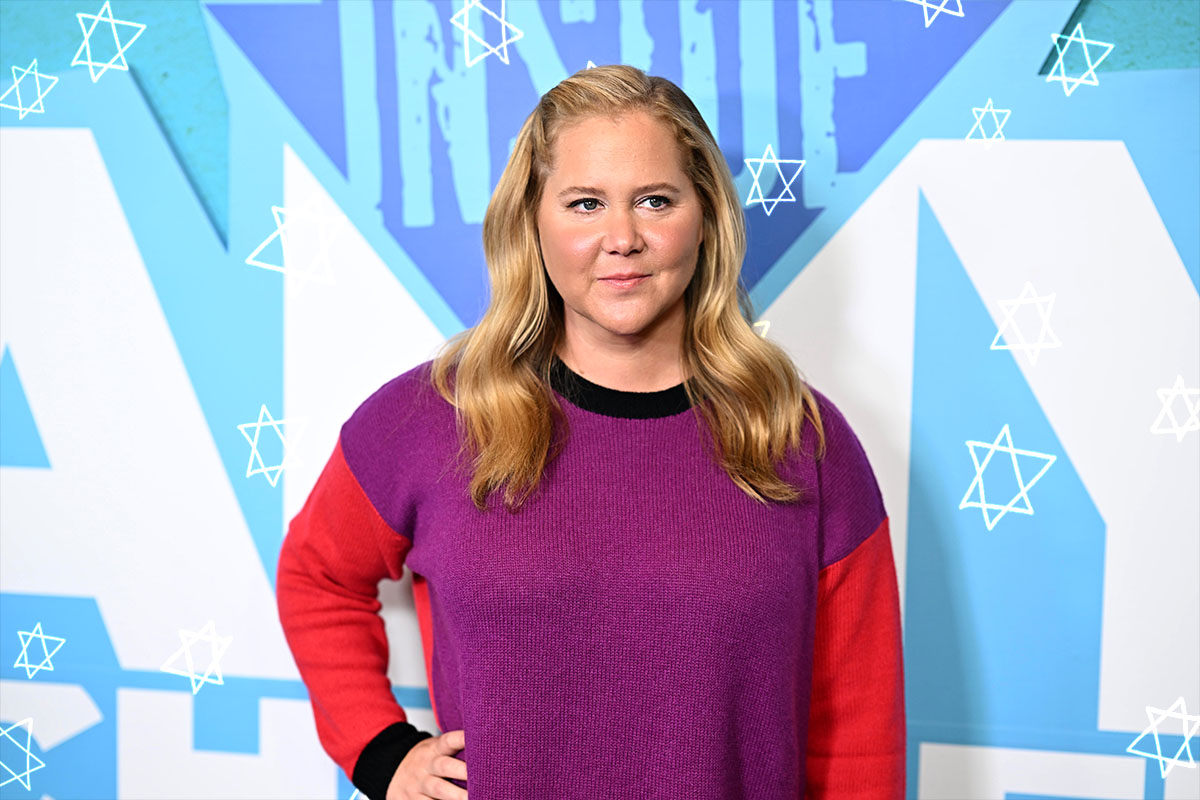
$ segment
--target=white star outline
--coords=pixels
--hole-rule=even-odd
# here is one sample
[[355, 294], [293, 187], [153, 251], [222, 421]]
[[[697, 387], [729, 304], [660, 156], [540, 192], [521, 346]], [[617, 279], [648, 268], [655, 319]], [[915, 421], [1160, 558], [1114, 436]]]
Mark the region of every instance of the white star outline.
[[[243, 262], [249, 265], [280, 272], [294, 285], [298, 293], [313, 282], [329, 286], [335, 285], [330, 255], [334, 245], [349, 227], [350, 223], [344, 214], [338, 215], [320, 214], [316, 212], [311, 202], [298, 209], [290, 209], [272, 204], [271, 209], [276, 228]], [[289, 236], [289, 232], [296, 232], [307, 229], [315, 229], [318, 242], [315, 249], [297, 247]], [[283, 266], [258, 259], [259, 255], [278, 238], [283, 252]]]
[[[25, 755], [25, 766], [23, 771], [19, 773], [7, 764], [0, 760], [0, 775], [7, 775], [0, 782], [0, 788], [14, 781], [18, 781], [26, 790], [31, 790], [31, 785], [29, 777], [32, 772], [45, 767], [45, 763], [31, 752], [30, 746], [32, 741], [33, 719], [27, 718], [6, 727], [0, 727], [0, 739], [6, 738], [15, 744]], [[25, 732], [25, 743], [21, 743], [10, 732], [17, 728], [22, 728]], [[31, 761], [37, 763], [31, 766]]]
[[[24, 667], [27, 673], [27, 678], [32, 679], [40, 670], [53, 671], [51, 659], [65, 643], [65, 638], [44, 635], [43, 630], [39, 620], [32, 631], [17, 631], [22, 643], [22, 649], [13, 667]], [[43, 657], [37, 665], [30, 664], [28, 657], [28, 647], [34, 639], [41, 639]], [[56, 643], [52, 651], [48, 648], [46, 643], [52, 639]]]
[[[1000, 300], [998, 304], [1004, 312], [1004, 318], [990, 347], [991, 350], [1024, 351], [1031, 364], [1036, 364], [1041, 350], [1061, 347], [1062, 343], [1050, 328], [1049, 319], [1056, 295], [1055, 293], [1039, 297], [1032, 284], [1027, 281], [1020, 296], [1016, 299]], [[1015, 320], [1014, 315], [1019, 308], [1028, 305], [1036, 306], [1041, 322], [1037, 340], [1032, 343], [1028, 342]], [[1006, 331], [1015, 332], [1016, 343], [1010, 342]], [[1005, 344], [999, 344], [1003, 337]]]
[[[182, 629], [178, 630], [182, 645], [159, 667], [161, 671], [190, 678], [194, 696], [206, 682], [223, 686], [223, 678], [220, 668], [220, 659], [232, 643], [232, 637], [223, 637], [216, 634], [213, 620], [209, 620], [204, 627], [197, 631]], [[197, 673], [191, 647], [198, 642], [209, 642], [212, 646], [210, 659], [203, 676]], [[186, 671], [169, 666], [182, 656], [187, 666]], [[215, 672], [216, 678], [211, 677]]]
[[[145, 30], [147, 26], [143, 24], [114, 19], [111, 11], [110, 0], [106, 0], [99, 13], [95, 15], [75, 13], [84, 34], [84, 39], [72, 61], [71, 66], [87, 64], [93, 84], [97, 82], [102, 75], [110, 68], [128, 71], [128, 66], [124, 56], [125, 51], [136, 41]], [[109, 23], [117, 53], [107, 62], [102, 65], [92, 60], [90, 38], [101, 21]], [[117, 32], [117, 25], [123, 25], [138, 29], [128, 41], [122, 44]], [[85, 24], [84, 19], [92, 20], [90, 28]], [[102, 67], [98, 73], [94, 67], [98, 66]], [[80, 56], [86, 52], [86, 57], [81, 60]]]
[[[965, 140], [981, 140], [985, 142], [985, 147], [990, 147], [993, 141], [998, 140], [1002, 141], [1006, 138], [1003, 133], [1003, 127], [1007, 122], [1011, 113], [1011, 109], [995, 109], [992, 98], [989, 97], [985, 106], [981, 108], [975, 107], [971, 108], [975, 118], [975, 123], [966, 136]], [[995, 131], [990, 137], [986, 134], [983, 124], [984, 117], [990, 113], [995, 126]], [[977, 130], [981, 134], [977, 137], [973, 135]], [[1003, 114], [1003, 119], [1000, 118], [999, 114]]]
[[[306, 420], [302, 418], [291, 420], [283, 419], [277, 420], [272, 417], [265, 404], [260, 407], [259, 416], [257, 422], [238, 424], [238, 429], [251, 445], [251, 451], [246, 474], [247, 478], [260, 473], [265, 474], [271, 486], [276, 486], [280, 475], [284, 469], [300, 462], [292, 457], [292, 448], [298, 441]], [[260, 431], [267, 426], [273, 428], [283, 444], [284, 454], [280, 464], [268, 467], [264, 464], [258, 446]], [[295, 426], [295, 431], [285, 435], [282, 426]]]
[[[0, 96], [0, 108], [8, 108], [19, 112], [19, 119], [24, 119], [28, 113], [44, 113], [43, 100], [59, 80], [57, 77], [40, 73], [37, 69], [37, 61], [35, 57], [27, 68], [22, 69], [13, 64], [11, 70], [15, 83]], [[22, 101], [21, 97], [20, 84], [32, 72], [33, 80], [38, 95], [31, 105], [26, 106]], [[4, 99], [15, 92], [17, 105], [5, 104]], [[43, 92], [41, 85], [41, 78], [47, 78], [50, 82]]]
[[961, 0], [952, 0], [956, 5], [956, 10], [951, 10], [946, 7], [951, 0], [908, 0], [906, 1], [922, 6], [924, 15], [924, 20], [925, 28], [929, 28], [932, 23], [941, 13], [946, 13], [948, 16], [965, 17]]
[[[743, 158], [753, 177], [753, 184], [749, 196], [746, 201], [748, 206], [759, 202], [768, 216], [779, 202], [796, 202], [796, 198], [791, 191], [790, 186], [800, 174], [805, 164], [805, 160], [787, 159], [780, 159], [775, 156], [772, 145], [768, 143], [762, 158]], [[764, 199], [760, 179], [761, 173], [767, 163], [774, 164], [780, 179], [783, 183], [783, 189], [778, 197]], [[781, 164], [799, 164], [790, 180], [784, 175]]]
[[[1114, 48], [1113, 44], [1086, 39], [1081, 21], [1069, 36], [1064, 37], [1062, 34], [1052, 33], [1051, 38], [1057, 53], [1057, 58], [1046, 78], [1046, 82], [1058, 81], [1063, 84], [1065, 95], [1069, 97], [1080, 84], [1099, 85], [1095, 70]], [[1076, 78], [1067, 76], [1065, 72], [1064, 57], [1072, 42], [1077, 42], [1082, 46], [1084, 57], [1088, 66], [1082, 77]], [[1092, 45], [1107, 48], [1094, 62], [1087, 46]], [[1059, 40], [1065, 40], [1067, 44], [1061, 44]]]
[[[1153, 434], [1174, 434], [1177, 438], [1177, 442], [1182, 442], [1189, 431], [1200, 431], [1200, 388], [1185, 387], [1183, 376], [1179, 374], [1170, 388], [1158, 388], [1157, 392], [1162, 408], [1150, 429]], [[1175, 399], [1182, 397], [1188, 414], [1184, 423], [1180, 425], [1174, 413]], [[1170, 421], [1170, 428], [1163, 427], [1163, 422], [1168, 417]], [[1195, 395], [1196, 401], [1191, 400]]]
[[770, 325], [770, 322], [766, 320], [761, 320], [754, 323], [752, 327], [756, 330], [756, 332], [760, 337], [765, 339]]
[[[463, 8], [454, 14], [450, 21], [453, 25], [464, 33], [464, 55], [468, 69], [489, 55], [494, 54], [505, 64], [509, 64], [507, 46], [523, 38], [524, 33], [506, 20], [506, 0], [501, 0], [501, 9], [499, 15], [483, 4], [483, 0], [463, 0]], [[494, 47], [470, 29], [469, 13], [471, 8], [477, 8], [500, 23], [503, 36], [501, 43]], [[473, 58], [469, 55], [471, 39], [485, 47], [486, 51]], [[508, 36], [509, 29], [515, 32], [515, 36]]]
[[[986, 525], [989, 532], [1009, 512], [1021, 513], [1030, 515], [1034, 514], [1027, 492], [1046, 472], [1057, 459], [1054, 455], [1013, 448], [1009, 426], [1006, 422], [995, 441], [991, 443], [971, 440], [965, 441], [975, 466], [975, 477], [959, 505], [959, 509], [980, 508]], [[984, 472], [996, 452], [1009, 453], [1019, 489], [1018, 493], [1004, 505], [987, 503], [983, 477]], [[1047, 461], [1028, 483], [1023, 480], [1017, 460], [1018, 454]], [[978, 459], [976, 448], [983, 448], [988, 451], [982, 462]], [[979, 501], [967, 500], [978, 485]], [[1025, 507], [1020, 508], [1013, 505], [1020, 499], [1024, 499]], [[989, 517], [989, 510], [1000, 512], [994, 517]]]
[[[1150, 723], [1126, 749], [1129, 753], [1142, 756], [1158, 762], [1161, 777], [1165, 778], [1175, 765], [1191, 769], [1197, 766], [1191, 751], [1190, 743], [1200, 729], [1200, 715], [1188, 715], [1184, 698], [1181, 696], [1168, 710], [1147, 706], [1146, 710]], [[1168, 718], [1179, 719], [1183, 732], [1183, 742], [1172, 758], [1163, 755], [1158, 726]], [[1134, 747], [1149, 735], [1153, 737], [1155, 753], [1144, 750], [1138, 750]], [[1186, 764], [1179, 756], [1186, 753]]]

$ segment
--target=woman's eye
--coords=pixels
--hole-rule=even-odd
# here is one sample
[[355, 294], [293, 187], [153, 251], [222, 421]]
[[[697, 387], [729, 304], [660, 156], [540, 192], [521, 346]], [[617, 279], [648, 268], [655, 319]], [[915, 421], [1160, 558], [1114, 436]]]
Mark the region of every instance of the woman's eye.
[[[593, 198], [586, 198], [573, 201], [567, 208], [573, 208], [580, 207], [584, 211], [589, 213], [595, 211], [600, 201]], [[642, 202], [657, 201], [657, 205], [652, 203], [649, 207], [652, 209], [657, 210], [664, 208], [671, 203], [669, 199], [663, 196], [649, 196]]]

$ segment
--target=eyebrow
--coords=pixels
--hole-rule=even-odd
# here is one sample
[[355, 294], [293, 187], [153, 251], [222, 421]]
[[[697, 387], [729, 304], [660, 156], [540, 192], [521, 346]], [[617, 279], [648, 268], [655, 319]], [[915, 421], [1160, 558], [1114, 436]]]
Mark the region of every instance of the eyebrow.
[[[572, 194], [579, 194], [594, 195], [600, 197], [605, 197], [604, 191], [596, 187], [584, 186], [571, 186], [557, 193], [559, 198]], [[653, 191], [667, 191], [679, 194], [681, 190], [673, 184], [665, 182], [658, 182], [639, 187], [634, 190], [634, 194]]]

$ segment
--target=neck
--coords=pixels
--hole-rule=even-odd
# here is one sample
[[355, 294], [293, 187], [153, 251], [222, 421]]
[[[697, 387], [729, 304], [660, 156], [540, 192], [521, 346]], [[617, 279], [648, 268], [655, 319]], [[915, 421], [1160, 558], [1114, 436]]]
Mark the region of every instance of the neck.
[[684, 377], [678, 353], [657, 354], [653, 353], [629, 353], [617, 354], [591, 353], [581, 356], [578, 352], [564, 348], [556, 354], [572, 371], [594, 383], [617, 390], [633, 392], [647, 392], [660, 391], [683, 383]]

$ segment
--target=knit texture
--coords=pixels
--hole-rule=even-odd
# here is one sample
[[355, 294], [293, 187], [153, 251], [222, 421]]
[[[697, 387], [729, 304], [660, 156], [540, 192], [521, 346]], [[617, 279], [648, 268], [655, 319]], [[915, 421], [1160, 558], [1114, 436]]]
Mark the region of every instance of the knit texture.
[[[453, 409], [428, 384], [428, 360], [378, 388], [344, 424], [334, 451], [301, 511], [292, 520], [280, 554], [277, 589], [281, 622], [310, 696], [322, 746], [370, 800], [382, 800], [397, 765], [419, 738], [392, 694], [386, 675], [389, 654], [377, 597], [377, 582], [410, 570], [431, 702], [439, 731], [465, 729], [465, 761], [471, 800], [593, 800], [609, 798], [890, 800], [904, 796], [905, 723], [898, 595], [886, 511], [866, 454], [841, 412], [817, 390], [828, 447], [824, 459], [814, 461], [815, 429], [806, 423], [802, 448], [785, 461], [781, 475], [806, 493], [798, 504], [757, 503], [735, 486], [710, 456], [711, 439], [694, 408], [674, 409], [683, 385], [658, 393], [590, 392], [555, 384], [569, 424], [568, 442], [519, 513], [506, 512], [495, 495], [483, 513], [467, 497], [468, 475], [453, 468], [457, 445]], [[613, 416], [623, 400], [638, 413]], [[667, 411], [646, 417], [647, 403]]]

